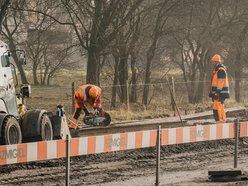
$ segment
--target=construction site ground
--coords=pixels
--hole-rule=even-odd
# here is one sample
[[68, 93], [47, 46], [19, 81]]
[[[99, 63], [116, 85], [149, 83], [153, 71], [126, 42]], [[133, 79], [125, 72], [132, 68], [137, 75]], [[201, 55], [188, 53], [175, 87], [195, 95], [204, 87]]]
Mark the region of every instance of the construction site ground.
[[[218, 141], [203, 142], [162, 147], [161, 152], [161, 170], [160, 181], [161, 185], [196, 185], [248, 185], [248, 181], [230, 182], [219, 182], [213, 183], [208, 180], [208, 170], [230, 169], [233, 168], [234, 160], [233, 151], [234, 153], [234, 140], [222, 140]], [[156, 149], [154, 148], [136, 150], [85, 156], [71, 158], [70, 185], [109, 185], [113, 186], [120, 185], [154, 185], [155, 181], [156, 163]], [[23, 186], [32, 185], [65, 185], [65, 159], [47, 161], [13, 165], [6, 166], [2, 166], [0, 170], [0, 185], [19, 185]], [[248, 145], [244, 142], [240, 142], [238, 160], [238, 167], [244, 172], [248, 171]]]
[[[234, 167], [234, 139], [222, 140], [177, 145], [161, 146], [161, 164], [160, 185], [181, 185], [186, 186], [225, 185], [248, 185], [248, 181], [224, 182], [210, 182], [208, 179], [208, 170], [227, 170]], [[121, 151], [102, 154], [98, 154], [76, 157], [71, 157], [70, 178], [70, 185], [96, 185], [111, 186], [132, 185], [149, 186], [155, 184], [156, 166], [156, 147], [153, 148], [139, 149], [127, 151]], [[36, 185], [45, 185], [59, 186], [65, 185], [65, 159], [52, 160], [19, 164], [8, 165], [0, 167], [0, 185], [19, 185], [23, 186]], [[248, 172], [248, 143], [248, 139], [239, 142], [238, 166], [244, 173]], [[237, 115], [247, 118], [247, 111]], [[236, 117], [236, 114], [229, 116]]]

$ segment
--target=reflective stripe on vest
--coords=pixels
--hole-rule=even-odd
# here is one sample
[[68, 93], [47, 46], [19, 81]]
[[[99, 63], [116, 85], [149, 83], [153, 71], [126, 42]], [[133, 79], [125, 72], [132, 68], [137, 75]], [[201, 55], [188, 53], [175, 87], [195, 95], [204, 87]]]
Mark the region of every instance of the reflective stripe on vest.
[[[229, 85], [226, 69], [223, 67], [221, 67], [216, 71], [217, 70], [213, 71], [211, 86], [211, 94], [213, 95], [218, 91], [216, 90], [220, 90], [220, 96], [227, 98], [229, 97]], [[218, 79], [218, 75], [217, 75], [219, 70], [224, 70], [226, 75], [226, 78]], [[223, 81], [223, 87], [217, 87], [219, 82], [222, 81]]]
[[83, 88], [81, 86], [79, 89], [83, 95], [84, 97], [84, 101], [88, 100], [87, 99], [85, 90], [81, 89]]

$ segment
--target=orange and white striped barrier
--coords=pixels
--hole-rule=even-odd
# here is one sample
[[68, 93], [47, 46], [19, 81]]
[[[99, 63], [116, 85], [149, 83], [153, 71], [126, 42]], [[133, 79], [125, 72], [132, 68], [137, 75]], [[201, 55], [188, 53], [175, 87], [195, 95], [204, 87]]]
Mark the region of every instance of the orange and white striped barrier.
[[248, 137], [248, 122], [240, 122], [240, 137]]
[[[76, 138], [72, 138], [70, 141], [70, 155], [73, 156], [102, 153], [125, 150], [149, 147], [155, 146], [156, 144], [157, 130], [148, 130], [146, 131], [142, 131], [122, 133], [95, 136], [91, 136]], [[21, 144], [4, 146], [0, 146], [0, 165], [45, 160], [65, 157], [66, 153], [66, 140], [55, 140], [53, 141], [40, 142]], [[189, 143], [204, 141], [234, 138], [235, 123], [226, 123], [225, 124], [209, 125], [200, 125], [196, 126], [162, 129], [161, 134], [161, 145], [167, 145]], [[248, 137], [248, 122], [240, 122], [240, 137]]]

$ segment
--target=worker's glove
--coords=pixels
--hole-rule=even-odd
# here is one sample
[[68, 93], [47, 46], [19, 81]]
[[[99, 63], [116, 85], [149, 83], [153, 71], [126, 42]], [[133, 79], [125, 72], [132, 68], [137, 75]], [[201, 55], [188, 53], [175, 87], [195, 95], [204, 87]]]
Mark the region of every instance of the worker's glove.
[[86, 108], [84, 109], [83, 110], [85, 114], [85, 116], [89, 116], [91, 114], [89, 112]]
[[99, 113], [103, 110], [100, 108], [96, 108], [94, 111], [95, 115], [99, 115]]
[[97, 109], [94, 110], [95, 115], [98, 115], [99, 114], [99, 110]]
[[219, 94], [217, 92], [214, 96], [214, 100], [218, 100], [219, 98]]

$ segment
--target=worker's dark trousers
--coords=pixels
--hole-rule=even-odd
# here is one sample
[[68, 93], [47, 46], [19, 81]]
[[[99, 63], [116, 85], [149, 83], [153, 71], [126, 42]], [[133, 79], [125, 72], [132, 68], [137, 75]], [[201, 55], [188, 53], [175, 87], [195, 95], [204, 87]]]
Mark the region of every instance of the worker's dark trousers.
[[224, 100], [222, 101], [218, 100], [214, 100], [213, 103], [213, 113], [215, 121], [220, 122], [225, 122], [226, 120], [226, 114], [224, 108]]
[[76, 108], [76, 106], [73, 114], [72, 117], [73, 118], [77, 120], [79, 120], [77, 119], [81, 116], [80, 115], [82, 109], [80, 108]]
[[78, 120], [80, 116], [81, 110], [82, 110], [79, 106], [77, 101], [75, 98], [75, 108], [74, 112], [71, 117], [70, 119], [69, 117], [69, 128], [71, 128], [76, 129], [78, 126]]

